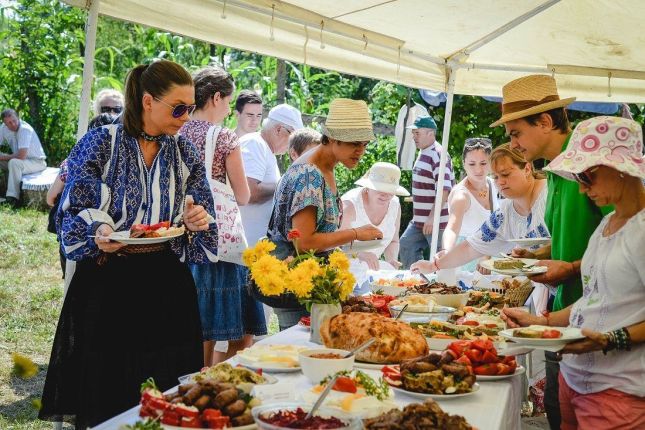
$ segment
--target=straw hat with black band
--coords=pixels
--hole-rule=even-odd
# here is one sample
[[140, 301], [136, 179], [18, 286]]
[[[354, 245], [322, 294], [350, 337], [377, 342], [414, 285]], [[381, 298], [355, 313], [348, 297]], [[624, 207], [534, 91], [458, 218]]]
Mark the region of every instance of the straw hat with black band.
[[564, 107], [576, 100], [575, 97], [560, 99], [557, 90], [555, 79], [547, 75], [531, 75], [511, 81], [502, 88], [503, 97], [502, 106], [502, 114], [501, 118], [490, 125], [492, 128], [510, 121], [526, 117], [534, 114], [541, 113], [554, 109]]
[[325, 123], [322, 127], [322, 133], [329, 138], [344, 142], [356, 142], [371, 141], [375, 140], [372, 123], [371, 114], [365, 101], [340, 98], [331, 101], [328, 114]]

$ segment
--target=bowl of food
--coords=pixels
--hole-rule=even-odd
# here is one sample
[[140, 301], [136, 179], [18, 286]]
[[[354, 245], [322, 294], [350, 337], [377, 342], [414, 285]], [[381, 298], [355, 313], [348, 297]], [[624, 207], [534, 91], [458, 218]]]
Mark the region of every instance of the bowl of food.
[[356, 430], [361, 429], [361, 422], [360, 418], [351, 416], [338, 410], [322, 407], [317, 410], [311, 418], [305, 419], [310, 407], [297, 403], [274, 403], [253, 408], [252, 413], [254, 419], [259, 430], [275, 430], [298, 429], [302, 430], [315, 429]]
[[312, 384], [317, 384], [326, 377], [341, 371], [350, 371], [353, 369], [355, 356], [353, 355], [348, 358], [344, 357], [349, 354], [348, 350], [325, 348], [309, 349], [301, 351], [298, 356], [299, 361], [302, 372], [309, 380]]

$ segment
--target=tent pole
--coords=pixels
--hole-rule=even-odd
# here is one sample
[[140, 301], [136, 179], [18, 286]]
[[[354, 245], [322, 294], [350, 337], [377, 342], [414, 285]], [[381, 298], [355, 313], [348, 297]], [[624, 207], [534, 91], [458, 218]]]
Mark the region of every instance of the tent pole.
[[86, 133], [89, 120], [89, 116], [91, 93], [93, 80], [94, 62], [94, 58], [96, 42], [96, 33], [98, 22], [98, 13], [100, 0], [88, 0], [89, 5], [90, 4], [85, 28], [86, 32], [84, 55], [84, 60], [81, 95], [77, 134], [77, 141]]
[[434, 234], [439, 231], [441, 211], [442, 207], [437, 205], [442, 201], [444, 188], [444, 179], [446, 168], [445, 168], [448, 157], [448, 150], [449, 136], [453, 104], [455, 80], [456, 69], [449, 67], [447, 69], [448, 76], [447, 83], [447, 97], [442, 136], [442, 150], [440, 158], [440, 164], [438, 177], [438, 181], [436, 185], [436, 190], [435, 203], [433, 207], [433, 216], [434, 214], [430, 254], [430, 260], [436, 254], [438, 242], [438, 234]]

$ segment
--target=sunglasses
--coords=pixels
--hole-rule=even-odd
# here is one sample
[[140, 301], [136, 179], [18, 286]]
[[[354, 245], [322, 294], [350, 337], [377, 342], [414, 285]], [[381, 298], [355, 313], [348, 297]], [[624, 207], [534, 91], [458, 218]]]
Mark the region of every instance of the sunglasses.
[[123, 108], [122, 106], [102, 106], [100, 110], [102, 114], [103, 113], [108, 113], [113, 112], [111, 113], [119, 114], [122, 112]]
[[173, 109], [172, 110], [171, 114], [173, 118], [181, 118], [184, 114], [188, 113], [189, 117], [194, 112], [196, 108], [195, 104], [188, 105], [183, 103], [173, 106], [163, 101], [158, 98], [153, 96], [155, 100]]
[[591, 174], [596, 171], [598, 167], [594, 167], [594, 168], [584, 171], [580, 173], [572, 173], [572, 174], [574, 178], [577, 182], [589, 187], [593, 185], [593, 179], [591, 175]]
[[492, 147], [492, 143], [490, 139], [478, 138], [468, 138], [470, 139], [466, 139], [464, 146], [468, 148], [476, 148], [491, 149]]

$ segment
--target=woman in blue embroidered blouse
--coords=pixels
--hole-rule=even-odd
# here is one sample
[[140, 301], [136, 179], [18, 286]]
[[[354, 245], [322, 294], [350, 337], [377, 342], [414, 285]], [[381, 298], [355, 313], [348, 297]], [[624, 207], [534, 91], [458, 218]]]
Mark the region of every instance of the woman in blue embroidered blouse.
[[490, 162], [497, 188], [506, 199], [501, 201], [498, 209], [491, 213], [489, 220], [483, 223], [478, 231], [446, 253], [438, 253], [433, 261], [422, 260], [412, 265], [410, 269], [430, 273], [440, 269], [447, 269], [460, 266], [484, 255], [496, 255], [500, 252], [510, 252], [513, 248], [513, 244], [509, 239], [549, 237], [549, 233], [544, 221], [544, 215], [547, 192], [546, 180], [543, 173], [534, 171], [531, 163], [527, 162], [519, 152], [510, 148], [508, 144], [502, 144], [491, 153]]
[[[217, 234], [212, 217], [213, 203], [199, 154], [186, 139], [173, 137], [195, 108], [192, 77], [180, 65], [164, 60], [145, 66], [138, 66], [129, 73], [126, 83], [126, 99], [123, 125], [114, 125], [91, 130], [79, 141], [68, 158], [69, 173], [57, 217], [62, 245], [67, 258], [78, 262], [65, 299], [54, 340], [39, 417], [46, 420], [75, 422], [76, 428], [93, 426], [137, 403], [140, 383], [152, 376], [162, 390], [175, 386], [177, 377], [198, 370], [202, 363], [201, 332], [195, 285], [185, 261], [203, 263], [216, 254]], [[182, 236], [160, 244], [130, 246], [108, 239], [112, 231], [127, 231], [135, 224], [154, 224], [162, 221], [183, 224], [191, 237]]]
[[[275, 255], [279, 258], [285, 258], [295, 254], [294, 244], [287, 239], [288, 232], [292, 229], [298, 229], [301, 235], [297, 242], [300, 253], [312, 250], [316, 252], [324, 252], [355, 240], [370, 240], [382, 238], [382, 232], [370, 224], [357, 228], [338, 230], [341, 219], [341, 206], [337, 192], [334, 171], [335, 166], [340, 163], [351, 169], [356, 167], [364, 153], [367, 145], [374, 138], [370, 113], [366, 103], [360, 100], [336, 99], [330, 103], [329, 113], [323, 131], [322, 143], [299, 158], [289, 168], [281, 180], [275, 195], [273, 212], [268, 228], [268, 238], [276, 244]], [[303, 307], [290, 312], [279, 308], [273, 308], [278, 317], [281, 331], [297, 323], [300, 317], [306, 313]]]

